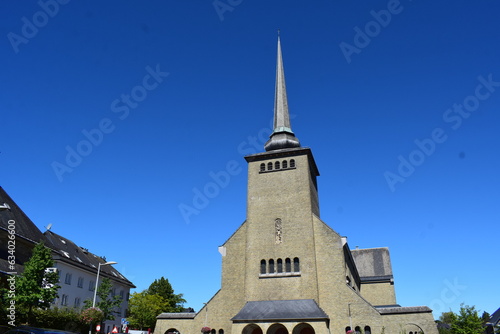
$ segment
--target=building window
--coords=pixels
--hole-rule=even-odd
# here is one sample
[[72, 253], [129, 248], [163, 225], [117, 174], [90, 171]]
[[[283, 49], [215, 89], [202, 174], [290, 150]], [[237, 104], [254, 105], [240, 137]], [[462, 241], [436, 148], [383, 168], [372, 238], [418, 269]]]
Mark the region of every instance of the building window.
[[295, 257], [297, 258], [294, 258], [293, 262], [294, 266], [294, 272], [300, 272], [300, 269], [299, 258]]
[[290, 258], [286, 258], [285, 263], [285, 271], [287, 272], [291, 272], [291, 262]]
[[271, 259], [269, 261], [269, 273], [274, 273], [275, 271], [274, 265], [274, 261], [275, 260]]
[[76, 297], [74, 301], [74, 306], [75, 308], [79, 308], [81, 303], [81, 299], [78, 297]]
[[345, 331], [346, 333], [350, 331], [351, 329], [350, 325], [349, 327], [348, 325], [345, 329]]
[[123, 301], [124, 297], [124, 290], [121, 290], [120, 293], [120, 299], [122, 299]]
[[358, 326], [356, 326], [355, 329], [355, 333], [357, 334], [361, 334], [361, 328]]
[[264, 260], [261, 260], [260, 271], [261, 274], [266, 274], [266, 260], [262, 259]]
[[72, 274], [70, 273], [66, 273], [65, 280], [65, 284], [71, 285]]
[[263, 163], [261, 163], [260, 168], [261, 173], [262, 172], [265, 171], [265, 164]]
[[95, 281], [89, 281], [89, 286], [88, 290], [90, 291], [94, 291], [95, 287]]
[[276, 170], [280, 169], [280, 163], [281, 162], [277, 161], [275, 163], [275, 169], [278, 169]]
[[77, 284], [78, 288], [83, 288], [83, 281], [84, 281], [83, 277], [79, 277], [78, 280]]
[[223, 329], [219, 329], [218, 334], [224, 334], [224, 330]]
[[61, 300], [61, 304], [62, 306], [66, 306], [67, 304], [68, 299], [68, 295], [64, 294], [63, 293]]
[[288, 162], [285, 160], [283, 160], [282, 165], [283, 169], [289, 168], [288, 167]]
[[367, 334], [371, 334], [371, 330], [370, 326], [365, 326], [364, 329], [364, 333]]
[[283, 271], [283, 262], [281, 258], [277, 259], [277, 271], [278, 273], [282, 273]]
[[273, 166], [272, 162], [269, 162], [268, 165], [268, 170], [273, 170]]
[[290, 161], [290, 168], [295, 168], [295, 161], [296, 160], [292, 159]]

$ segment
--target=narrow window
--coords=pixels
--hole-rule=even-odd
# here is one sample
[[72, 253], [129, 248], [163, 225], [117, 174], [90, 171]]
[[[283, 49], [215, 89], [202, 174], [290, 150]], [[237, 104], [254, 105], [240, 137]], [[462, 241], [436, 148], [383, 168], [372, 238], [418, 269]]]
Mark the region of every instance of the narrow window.
[[83, 277], [79, 277], [78, 279], [78, 283], [77, 284], [78, 288], [83, 288], [83, 279], [84, 281]]
[[223, 329], [219, 329], [218, 334], [224, 334], [224, 330]]
[[370, 326], [365, 326], [364, 329], [364, 333], [367, 334], [371, 334], [371, 330]]
[[270, 259], [269, 262], [269, 273], [271, 274], [275, 272], [274, 264], [274, 260], [272, 259]]
[[285, 271], [287, 272], [291, 272], [291, 262], [290, 258], [286, 258], [285, 261]]
[[283, 271], [283, 262], [281, 258], [277, 259], [277, 271], [278, 273], [282, 273]]
[[280, 168], [280, 163], [281, 162], [277, 161], [275, 163], [275, 169], [279, 170]]
[[268, 170], [273, 170], [273, 166], [272, 162], [269, 162], [268, 165]]
[[95, 281], [89, 281], [89, 289], [87, 290], [91, 291], [94, 291], [95, 287]]
[[361, 332], [361, 330], [359, 326], [356, 326], [355, 328], [355, 332], [356, 334], [360, 334]]
[[262, 163], [260, 165], [260, 169], [261, 173], [263, 171], [265, 171], [265, 165], [266, 164]]
[[72, 275], [71, 273], [66, 273], [65, 280], [65, 284], [71, 285], [71, 281]]
[[67, 304], [67, 302], [68, 296], [64, 294], [63, 293], [61, 301], [61, 305], [66, 306]]
[[288, 164], [287, 160], [283, 160], [282, 165], [283, 169], [284, 169], [288, 168]]
[[292, 159], [290, 161], [290, 168], [295, 168], [295, 161], [296, 160]]
[[262, 259], [264, 260], [261, 260], [260, 273], [262, 274], [266, 274], [266, 260]]
[[294, 272], [300, 272], [300, 269], [299, 258], [295, 257], [297, 258], [294, 258], [293, 262], [294, 266]]
[[345, 329], [345, 331], [347, 334], [350, 330], [351, 332], [351, 327], [349, 326], [348, 325]]

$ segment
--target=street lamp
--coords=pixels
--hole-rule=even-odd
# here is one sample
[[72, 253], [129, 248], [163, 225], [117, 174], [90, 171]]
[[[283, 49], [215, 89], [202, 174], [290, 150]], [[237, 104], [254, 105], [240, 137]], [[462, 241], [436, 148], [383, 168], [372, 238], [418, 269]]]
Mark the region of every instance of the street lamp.
[[96, 297], [97, 290], [99, 277], [100, 272], [100, 268], [101, 266], [117, 264], [117, 262], [113, 261], [108, 261], [110, 262], [103, 263], [99, 263], [98, 265], [98, 269], [96, 278], [96, 282], [94, 291], [93, 302], [92, 307], [95, 307]]

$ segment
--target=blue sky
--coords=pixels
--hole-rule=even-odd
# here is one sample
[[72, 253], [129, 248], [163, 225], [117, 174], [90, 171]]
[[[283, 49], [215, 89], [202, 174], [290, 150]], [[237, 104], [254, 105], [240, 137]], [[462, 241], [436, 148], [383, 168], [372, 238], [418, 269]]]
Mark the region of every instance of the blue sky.
[[[189, 306], [199, 310], [220, 287], [221, 257], [217, 250], [246, 218], [246, 163], [242, 156], [262, 151], [272, 120], [277, 33], [280, 29], [292, 127], [303, 146], [311, 147], [321, 174], [318, 180], [322, 219], [349, 241], [350, 248], [390, 247], [398, 303], [404, 306], [429, 305], [437, 316], [464, 303], [491, 314], [499, 307], [497, 226], [500, 219], [499, 135], [500, 113], [500, 26], [498, 1], [317, 1], [310, 3], [295, 1], [91, 1], [41, 0], [0, 2], [1, 53], [0, 110], [0, 184], [41, 229], [52, 223], [52, 230], [117, 263], [116, 267], [142, 290], [161, 275], [169, 279], [177, 293], [183, 293]], [[225, 173], [229, 176], [218, 183], [213, 179]]]

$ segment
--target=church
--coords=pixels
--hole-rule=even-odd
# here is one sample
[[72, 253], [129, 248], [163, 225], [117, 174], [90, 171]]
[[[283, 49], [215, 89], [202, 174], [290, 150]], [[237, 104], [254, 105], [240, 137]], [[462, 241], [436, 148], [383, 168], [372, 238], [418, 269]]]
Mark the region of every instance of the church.
[[162, 313], [157, 317], [156, 334], [194, 334], [202, 332], [213, 334], [399, 334], [438, 334], [431, 309], [426, 306], [403, 307], [397, 304], [389, 248], [350, 249], [346, 239], [320, 219], [317, 180], [319, 172], [311, 149], [302, 146], [291, 128], [287, 100], [280, 41], [278, 36], [274, 116], [274, 130], [264, 147], [264, 152], [246, 156], [248, 167], [247, 216], [245, 221], [219, 249], [222, 256], [222, 273], [221, 288], [198, 313]]

